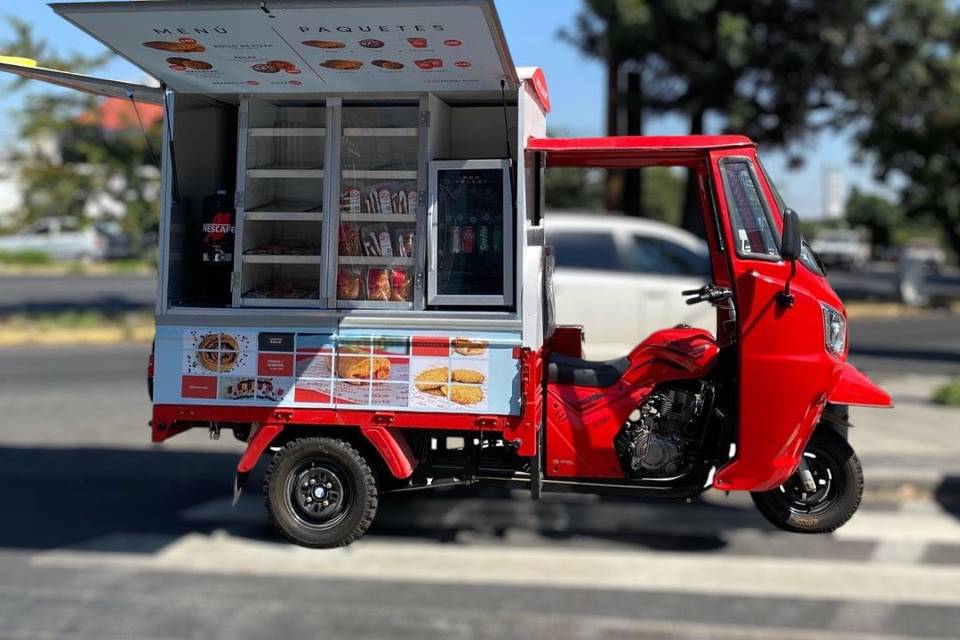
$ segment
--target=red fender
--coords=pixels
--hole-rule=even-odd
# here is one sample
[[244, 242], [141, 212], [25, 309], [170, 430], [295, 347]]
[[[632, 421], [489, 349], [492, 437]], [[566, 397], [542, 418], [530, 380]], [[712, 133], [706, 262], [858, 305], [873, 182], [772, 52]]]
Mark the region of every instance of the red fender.
[[241, 474], [250, 472], [256, 465], [263, 453], [274, 439], [283, 429], [285, 425], [279, 424], [265, 424], [258, 430], [249, 442], [245, 451], [238, 464], [237, 473]]
[[892, 407], [893, 403], [891, 397], [885, 391], [875, 384], [864, 374], [847, 362], [841, 373], [840, 379], [827, 399], [830, 403], [842, 405], [852, 405], [887, 408]]
[[379, 452], [391, 473], [397, 479], [406, 479], [411, 476], [416, 465], [416, 459], [403, 434], [397, 429], [393, 429], [383, 426], [361, 426], [361, 432]]

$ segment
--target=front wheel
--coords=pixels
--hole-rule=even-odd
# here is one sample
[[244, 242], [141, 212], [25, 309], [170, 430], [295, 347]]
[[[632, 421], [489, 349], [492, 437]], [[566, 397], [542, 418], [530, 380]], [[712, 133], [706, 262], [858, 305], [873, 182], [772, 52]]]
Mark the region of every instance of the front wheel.
[[372, 523], [378, 505], [378, 493], [375, 475], [362, 455], [352, 446], [344, 441], [327, 438], [302, 438], [290, 442], [276, 453], [265, 478], [264, 486], [267, 508], [272, 521], [283, 535], [292, 542], [306, 547], [329, 548], [348, 545], [361, 537]]
[[847, 522], [857, 510], [861, 501], [864, 483], [862, 467], [858, 458], [846, 440], [831, 430], [820, 430], [814, 434], [803, 454], [817, 488], [811, 492], [804, 489], [799, 473], [795, 473], [785, 484], [771, 491], [751, 493], [754, 503], [763, 516], [774, 525], [783, 530], [800, 533], [827, 533], [835, 530]]

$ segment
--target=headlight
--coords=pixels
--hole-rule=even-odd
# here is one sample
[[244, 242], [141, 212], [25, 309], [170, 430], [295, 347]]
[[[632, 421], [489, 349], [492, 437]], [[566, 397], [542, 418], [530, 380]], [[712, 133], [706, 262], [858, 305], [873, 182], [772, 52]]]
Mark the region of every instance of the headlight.
[[845, 319], [841, 313], [835, 309], [825, 304], [821, 303], [823, 315], [824, 333], [825, 348], [827, 352], [833, 355], [838, 356], [842, 355], [845, 346], [846, 338], [846, 323]]

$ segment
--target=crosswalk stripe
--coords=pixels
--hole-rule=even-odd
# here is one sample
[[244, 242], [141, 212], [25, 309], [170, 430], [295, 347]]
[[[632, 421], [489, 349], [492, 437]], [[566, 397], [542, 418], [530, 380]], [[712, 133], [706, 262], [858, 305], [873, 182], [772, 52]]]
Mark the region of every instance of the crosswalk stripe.
[[36, 564], [75, 567], [114, 565], [154, 570], [246, 575], [280, 575], [387, 582], [506, 585], [557, 588], [675, 592], [739, 596], [960, 606], [960, 567], [867, 564], [858, 562], [730, 556], [706, 556], [665, 552], [548, 548], [535, 549], [500, 546], [460, 546], [399, 542], [363, 541], [345, 549], [317, 552], [297, 547], [234, 538], [221, 533], [208, 536], [189, 534], [151, 557], [56, 550], [35, 557]]

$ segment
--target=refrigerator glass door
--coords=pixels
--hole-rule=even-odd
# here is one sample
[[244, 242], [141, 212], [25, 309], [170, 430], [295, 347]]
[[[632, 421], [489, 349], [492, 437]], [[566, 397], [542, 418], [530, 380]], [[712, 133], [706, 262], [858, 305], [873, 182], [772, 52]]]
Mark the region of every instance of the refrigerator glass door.
[[512, 303], [512, 231], [513, 219], [508, 160], [472, 160], [448, 162], [434, 162], [431, 166], [431, 219], [430, 304], [453, 306], [504, 306]]

